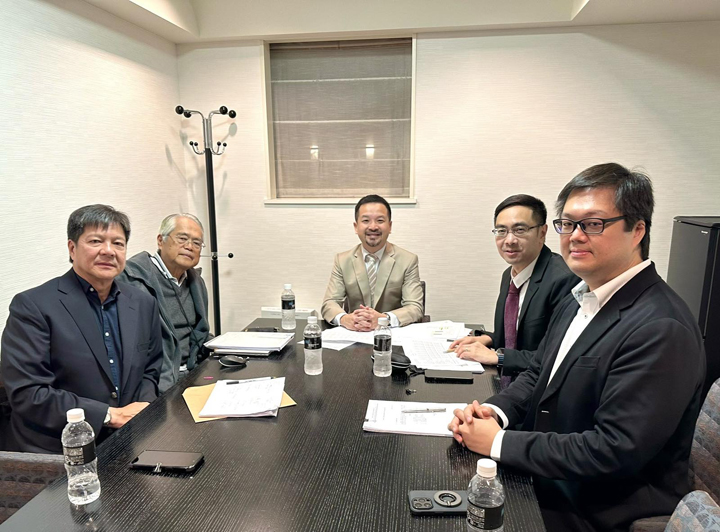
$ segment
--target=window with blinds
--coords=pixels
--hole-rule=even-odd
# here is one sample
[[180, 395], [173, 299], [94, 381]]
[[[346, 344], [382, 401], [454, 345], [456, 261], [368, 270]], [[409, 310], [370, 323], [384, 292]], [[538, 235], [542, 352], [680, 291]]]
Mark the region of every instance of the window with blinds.
[[389, 197], [410, 197], [411, 116], [412, 106], [412, 39], [377, 40], [270, 44], [269, 51], [275, 181], [275, 198], [357, 198], [372, 192]]

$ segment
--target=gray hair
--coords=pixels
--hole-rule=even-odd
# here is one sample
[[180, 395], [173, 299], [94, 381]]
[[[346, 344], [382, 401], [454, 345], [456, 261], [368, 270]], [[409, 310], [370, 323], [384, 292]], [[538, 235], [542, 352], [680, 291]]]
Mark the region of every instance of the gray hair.
[[168, 216], [162, 221], [159, 230], [159, 234], [165, 241], [169, 235], [175, 230], [177, 218], [184, 217], [182, 218], [187, 218], [195, 222], [200, 228], [204, 236], [204, 229], [200, 220], [192, 214], [186, 213], [176, 213]]
[[[130, 236], [130, 222], [128, 216], [124, 213], [119, 211], [108, 205], [98, 204], [94, 204], [79, 208], [72, 212], [68, 220], [67, 229], [67, 233], [68, 239], [76, 243], [87, 227], [100, 228], [106, 231], [110, 225], [117, 225], [121, 227], [124, 233], [127, 242]], [[72, 264], [72, 257], [70, 261]]]

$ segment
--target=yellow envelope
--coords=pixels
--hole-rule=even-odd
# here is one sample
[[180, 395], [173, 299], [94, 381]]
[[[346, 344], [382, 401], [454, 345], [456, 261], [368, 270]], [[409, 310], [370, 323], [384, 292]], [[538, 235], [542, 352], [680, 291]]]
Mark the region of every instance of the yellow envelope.
[[[218, 417], [200, 418], [199, 414], [205, 405], [209, 397], [215, 386], [215, 382], [207, 385], [191, 387], [187, 388], [182, 394], [184, 399], [195, 422], [196, 423], [226, 418], [226, 416]], [[284, 391], [280, 407], [294, 406], [297, 403]]]

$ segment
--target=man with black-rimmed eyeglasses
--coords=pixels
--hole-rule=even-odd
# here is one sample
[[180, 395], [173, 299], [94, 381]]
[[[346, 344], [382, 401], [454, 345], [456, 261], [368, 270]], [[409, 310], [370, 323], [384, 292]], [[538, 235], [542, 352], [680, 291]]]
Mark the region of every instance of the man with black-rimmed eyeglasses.
[[520, 194], [508, 197], [497, 206], [494, 216], [494, 227], [492, 231], [499, 254], [510, 266], [503, 274], [495, 311], [494, 330], [477, 336], [470, 336], [456, 341], [450, 346], [460, 358], [476, 360], [484, 364], [502, 367], [503, 385], [507, 385], [511, 379], [528, 367], [533, 355], [545, 333], [554, 309], [579, 280], [568, 268], [560, 256], [552, 252], [545, 244], [547, 211], [543, 202], [532, 196]]
[[204, 245], [204, 232], [200, 220], [192, 214], [171, 214], [162, 221], [157, 238], [157, 253], [140, 252], [128, 260], [124, 271], [118, 279], [145, 290], [158, 300], [163, 336], [163, 364], [158, 388], [163, 392], [188, 373], [206, 354], [203, 345], [210, 337], [208, 318], [208, 292], [200, 268], [196, 268]]
[[703, 341], [697, 322], [683, 300], [661, 279], [649, 257], [650, 231], [654, 204], [652, 184], [646, 174], [611, 163], [589, 167], [570, 181], [559, 194], [556, 205], [559, 218], [552, 222], [560, 237], [562, 255], [570, 269], [582, 279], [557, 309], [529, 368], [505, 390], [480, 404], [476, 401], [464, 410], [457, 410], [449, 426], [456, 441], [507, 466], [533, 475], [535, 487], [547, 531], [627, 531], [638, 519], [671, 514], [682, 497], [690, 490], [688, 464], [706, 371]]

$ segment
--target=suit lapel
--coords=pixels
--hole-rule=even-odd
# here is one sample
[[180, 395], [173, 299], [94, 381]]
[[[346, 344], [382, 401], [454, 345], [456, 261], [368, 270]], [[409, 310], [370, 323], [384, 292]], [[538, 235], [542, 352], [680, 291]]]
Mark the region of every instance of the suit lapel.
[[[570, 369], [579, 358], [590, 350], [596, 343], [620, 318], [623, 310], [633, 305], [636, 299], [649, 287], [661, 280], [657, 273], [653, 263], [629, 281], [616, 293], [605, 304], [578, 338], [569, 351], [550, 382], [543, 396], [542, 401], [546, 400], [560, 389]], [[559, 343], [553, 359], [544, 370], [549, 372], [553, 365], [559, 348]], [[566, 332], [570, 324], [568, 321], [567, 326], [562, 330]], [[570, 317], [570, 321], [576, 316], [574, 312]]]
[[523, 322], [526, 313], [532, 299], [539, 288], [551, 255], [549, 248], [543, 246], [532, 274], [528, 282], [527, 290], [523, 299], [523, 303], [520, 312], [518, 324], [518, 330]]
[[123, 355], [122, 364], [121, 393], [125, 390], [128, 379], [131, 373], [132, 365], [135, 361], [137, 349], [138, 315], [135, 303], [127, 293], [127, 288], [125, 293], [119, 292], [116, 304], [118, 305], [118, 317]]
[[92, 309], [86, 295], [82, 290], [81, 285], [75, 277], [75, 272], [71, 269], [68, 273], [59, 278], [58, 287], [61, 302], [73, 319], [86, 341], [91, 351], [107, 376], [112, 383], [112, 375], [105, 345], [97, 322], [97, 318]]
[[363, 304], [369, 307], [371, 298], [368, 278], [362, 251], [362, 245], [358, 245], [355, 250], [352, 262], [358, 284], [363, 297]]
[[394, 256], [395, 254], [393, 245], [387, 242], [386, 247], [379, 265], [377, 273], [377, 277], [375, 289], [375, 298], [374, 303], [376, 307], [381, 298], [388, 281], [391, 272], [394, 266], [395, 262]]

